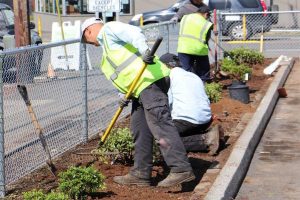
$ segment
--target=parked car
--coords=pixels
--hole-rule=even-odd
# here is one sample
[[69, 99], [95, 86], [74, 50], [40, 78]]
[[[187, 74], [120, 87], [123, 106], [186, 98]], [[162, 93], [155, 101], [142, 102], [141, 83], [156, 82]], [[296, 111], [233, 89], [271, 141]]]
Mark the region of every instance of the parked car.
[[169, 7], [165, 9], [162, 9], [154, 11], [147, 12], [140, 14], [135, 15], [129, 22], [129, 24], [137, 26], [141, 25], [140, 24], [140, 20], [142, 17], [143, 21], [143, 25], [151, 24], [156, 23], [165, 22], [170, 20], [176, 13], [183, 4], [186, 1], [184, 0], [178, 0], [176, 3]]
[[[0, 51], [4, 49], [3, 38], [6, 35], [14, 35], [14, 14], [11, 8], [7, 4], [0, 3]], [[26, 71], [26, 75], [23, 75], [25, 81], [32, 81], [34, 77], [40, 74], [41, 63], [43, 55], [42, 50], [35, 50], [37, 51], [32, 51], [27, 55], [30, 56], [30, 61], [25, 63], [28, 65], [23, 67], [27, 67]], [[17, 75], [16, 60], [11, 57], [9, 58], [4, 58], [3, 75], [3, 82], [11, 83], [16, 82]], [[37, 45], [42, 44], [42, 40], [35, 30], [34, 32], [35, 24], [30, 22], [31, 36], [31, 44], [35, 44]]]
[[[211, 10], [216, 9], [227, 13], [250, 12], [257, 12], [278, 11], [278, 5], [267, 6], [264, 0], [230, 0], [226, 1], [220, 0], [209, 0], [209, 6]], [[269, 31], [272, 25], [278, 23], [278, 14], [270, 14], [265, 13], [261, 14], [245, 14], [246, 20], [246, 39], [258, 32], [264, 31]], [[244, 38], [243, 29], [243, 16], [239, 14], [234, 14], [232, 15], [222, 15], [221, 24], [220, 22], [222, 33], [223, 35], [227, 35], [231, 37], [231, 39], [236, 40], [240, 40]]]
[[[1, 49], [3, 50], [4, 49], [3, 40], [3, 36], [6, 35], [13, 35], [14, 33], [14, 14], [12, 10], [8, 5], [1, 3], [0, 4], [0, 51]], [[42, 43], [42, 39], [41, 38], [36, 31], [32, 30], [35, 28], [35, 24], [31, 22], [30, 24], [31, 34], [31, 44], [37, 44], [37, 45]]]
[[[278, 11], [278, 5], [272, 5], [268, 7], [264, 0], [209, 0], [208, 5], [212, 11], [215, 9], [219, 10], [221, 12], [230, 12], [234, 13], [241, 12], [257, 12], [274, 11]], [[154, 23], [158, 23], [168, 21], [172, 18], [183, 4], [184, 4], [185, 0], [179, 0], [169, 8], [157, 10], [135, 15], [129, 22], [129, 24], [140, 26], [140, 19], [143, 18], [143, 25]], [[248, 38], [254, 34], [261, 31], [263, 26], [263, 31], [269, 31], [272, 25], [278, 23], [278, 14], [252, 14], [246, 15], [246, 38]], [[243, 39], [242, 15], [223, 15], [223, 19], [222, 17], [221, 22], [222, 35], [227, 35], [231, 37], [231, 39], [238, 40]]]

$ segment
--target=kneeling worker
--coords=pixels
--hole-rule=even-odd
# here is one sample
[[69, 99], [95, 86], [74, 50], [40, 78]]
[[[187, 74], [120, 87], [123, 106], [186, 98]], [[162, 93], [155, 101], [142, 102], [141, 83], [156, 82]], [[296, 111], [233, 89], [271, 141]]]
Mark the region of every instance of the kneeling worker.
[[198, 151], [209, 150], [209, 155], [214, 155], [217, 153], [219, 146], [219, 125], [215, 125], [211, 127], [212, 121], [212, 116], [209, 99], [205, 91], [204, 85], [201, 79], [196, 74], [187, 71], [179, 67], [179, 61], [176, 55], [168, 53], [161, 56], [159, 59], [171, 68], [170, 77], [170, 87], [168, 93], [169, 102], [173, 123], [177, 128], [187, 151], [193, 152]]

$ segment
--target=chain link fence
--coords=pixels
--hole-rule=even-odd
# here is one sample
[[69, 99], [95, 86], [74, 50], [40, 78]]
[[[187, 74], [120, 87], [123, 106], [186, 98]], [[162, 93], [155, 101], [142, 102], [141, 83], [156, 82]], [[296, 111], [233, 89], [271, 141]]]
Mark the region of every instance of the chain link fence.
[[299, 57], [300, 45], [300, 11], [280, 11], [278, 12], [268, 12], [234, 13], [219, 13], [218, 17], [219, 43], [221, 51], [228, 51], [235, 48], [241, 47], [253, 49], [260, 51], [267, 57], [277, 57], [283, 54], [289, 56]]
[[[32, 46], [0, 52], [0, 117], [0, 152], [4, 155], [0, 159], [0, 193], [4, 194], [5, 186], [15, 181], [45, 164], [47, 157], [29, 114], [25, 103], [17, 89], [17, 84], [22, 84], [27, 87], [29, 99], [45, 136], [52, 157], [56, 157], [68, 150], [96, 135], [106, 128], [118, 107], [118, 92], [99, 69], [102, 52], [102, 48], [89, 45], [81, 45], [78, 40], [69, 40], [67, 41], [37, 46]], [[239, 47], [244, 47], [259, 50], [263, 47], [263, 53], [268, 57], [276, 57], [282, 54], [289, 56], [299, 56], [300, 48], [300, 31], [298, 26], [299, 12], [242, 13], [218, 13], [218, 38], [214, 38], [213, 34], [209, 44], [211, 48], [209, 56], [211, 62], [214, 62], [214, 41], [218, 41], [217, 46], [220, 59], [223, 52]], [[164, 38], [157, 52], [158, 57], [167, 52], [176, 54], [178, 38], [179, 23], [166, 22], [142, 27], [151, 47], [156, 39], [159, 35]], [[128, 106], [122, 113], [120, 119], [130, 113]], [[63, 50], [66, 46], [67, 53]], [[5, 168], [3, 164], [5, 160]]]

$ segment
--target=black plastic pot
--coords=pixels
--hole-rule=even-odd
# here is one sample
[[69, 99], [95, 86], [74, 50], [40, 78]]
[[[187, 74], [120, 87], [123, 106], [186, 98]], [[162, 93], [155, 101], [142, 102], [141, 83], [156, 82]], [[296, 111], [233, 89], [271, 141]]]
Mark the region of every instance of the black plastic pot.
[[237, 100], [243, 103], [248, 104], [249, 102], [250, 97], [249, 96], [249, 87], [245, 84], [244, 83], [240, 84], [235, 83], [228, 87], [230, 97], [233, 99]]

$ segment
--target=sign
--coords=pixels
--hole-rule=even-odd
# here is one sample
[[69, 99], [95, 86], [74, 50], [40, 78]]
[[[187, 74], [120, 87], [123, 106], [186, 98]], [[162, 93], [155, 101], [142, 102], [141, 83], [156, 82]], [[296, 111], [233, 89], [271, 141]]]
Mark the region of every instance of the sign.
[[[64, 46], [59, 46], [51, 48], [51, 63], [54, 69], [68, 70], [79, 70], [80, 66], [80, 43], [73, 43], [75, 44], [70, 44], [66, 45], [66, 50], [65, 52]], [[66, 40], [69, 39], [78, 39], [80, 36], [80, 31], [81, 23], [78, 19], [73, 25], [71, 22], [63, 22], [64, 36]], [[61, 27], [60, 26], [58, 22], [53, 22], [52, 27], [52, 33], [51, 42], [55, 42], [62, 41]]]
[[92, 12], [90, 13], [97, 12], [120, 12], [120, 0], [88, 0], [87, 4], [87, 8], [88, 12]]

